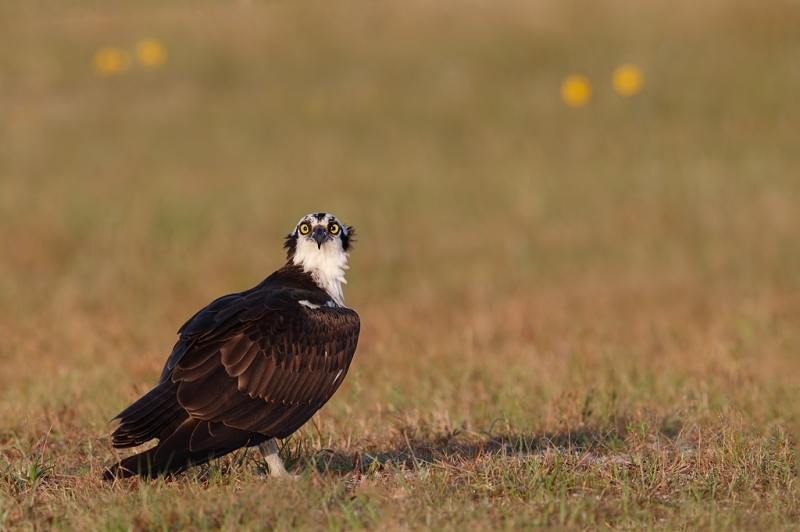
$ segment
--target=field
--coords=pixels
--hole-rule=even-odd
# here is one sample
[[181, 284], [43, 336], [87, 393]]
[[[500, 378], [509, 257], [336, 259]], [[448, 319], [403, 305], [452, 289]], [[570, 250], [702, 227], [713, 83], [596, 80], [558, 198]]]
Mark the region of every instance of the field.
[[[800, 405], [800, 4], [796, 2], [579, 0], [263, 2], [31, 2], [15, 0], [0, 5], [0, 530], [304, 529], [469, 530], [500, 529], [800, 530], [795, 442]], [[108, 420], [155, 383], [181, 324], [211, 299], [253, 286], [283, 263], [282, 240], [303, 214], [329, 211], [358, 230], [344, 297], [361, 316], [362, 332], [354, 365], [339, 393], [299, 432], [283, 443], [282, 455], [301, 476], [295, 483], [268, 480], [258, 451], [242, 452], [167, 480], [103, 482], [99, 475], [119, 455], [110, 447]], [[642, 91], [626, 98], [612, 89], [613, 70], [626, 62], [642, 69]], [[585, 75], [594, 90], [585, 106], [567, 106], [559, 94], [564, 78]], [[143, 61], [136, 45], [149, 38], [160, 42], [167, 57]], [[108, 62], [92, 63], [104, 46], [120, 49]]]

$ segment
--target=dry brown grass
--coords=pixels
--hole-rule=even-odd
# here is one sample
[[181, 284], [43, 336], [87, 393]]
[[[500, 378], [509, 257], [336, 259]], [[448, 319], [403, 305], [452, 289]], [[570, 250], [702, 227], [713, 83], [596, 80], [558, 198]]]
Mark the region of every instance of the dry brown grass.
[[[471, 529], [546, 526], [591, 529], [794, 529], [799, 516], [792, 433], [798, 414], [800, 286], [800, 100], [798, 9], [791, 3], [705, 2], [509, 2], [255, 3], [110, 4], [9, 2], [0, 6], [0, 421], [0, 529], [272, 529], [301, 528]], [[345, 296], [362, 317], [363, 331], [353, 370], [334, 400], [283, 449], [303, 478], [289, 485], [262, 480], [258, 455], [239, 454], [171, 480], [105, 484], [98, 475], [115, 456], [107, 439], [109, 418], [154, 383], [182, 321], [219, 294], [249, 288], [281, 264], [281, 238], [302, 214], [322, 209], [334, 213], [360, 231]], [[170, 54], [163, 69], [98, 78], [91, 71], [91, 57], [101, 45], [133, 48], [139, 38], [161, 38]], [[587, 108], [569, 109], [557, 97], [561, 79], [578, 71], [590, 77], [596, 90]], [[645, 70], [645, 91], [629, 100], [610, 89], [610, 72], [621, 62], [634, 62]]]

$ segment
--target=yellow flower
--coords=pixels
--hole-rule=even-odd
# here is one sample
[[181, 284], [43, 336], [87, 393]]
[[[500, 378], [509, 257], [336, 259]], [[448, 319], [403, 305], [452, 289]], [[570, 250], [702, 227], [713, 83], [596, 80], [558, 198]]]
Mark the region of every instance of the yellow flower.
[[578, 75], [574, 75], [566, 78], [561, 86], [561, 96], [564, 102], [573, 107], [579, 107], [584, 105], [590, 100], [592, 91], [590, 82], [586, 77]]
[[121, 49], [110, 47], [103, 47], [96, 52], [93, 62], [94, 69], [97, 74], [103, 76], [111, 75], [121, 73], [129, 69], [131, 62], [129, 53]]
[[630, 64], [624, 64], [615, 69], [613, 76], [613, 87], [616, 92], [623, 96], [631, 96], [637, 93], [641, 90], [643, 83], [643, 76], [642, 72], [637, 66]]
[[163, 45], [158, 40], [152, 39], [147, 39], [139, 42], [136, 49], [136, 53], [138, 61], [140, 64], [146, 67], [155, 69], [163, 65], [166, 59], [166, 51]]

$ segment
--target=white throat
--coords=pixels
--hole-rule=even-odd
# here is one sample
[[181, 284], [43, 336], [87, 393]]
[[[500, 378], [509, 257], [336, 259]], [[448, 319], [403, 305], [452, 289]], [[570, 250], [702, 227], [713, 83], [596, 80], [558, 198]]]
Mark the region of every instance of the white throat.
[[318, 247], [316, 243], [301, 236], [298, 240], [292, 261], [294, 265], [301, 266], [305, 272], [309, 273], [317, 285], [323, 290], [340, 306], [344, 306], [342, 284], [346, 284], [345, 276], [345, 270], [349, 268], [347, 264], [348, 253], [344, 251], [338, 238], [329, 240]]

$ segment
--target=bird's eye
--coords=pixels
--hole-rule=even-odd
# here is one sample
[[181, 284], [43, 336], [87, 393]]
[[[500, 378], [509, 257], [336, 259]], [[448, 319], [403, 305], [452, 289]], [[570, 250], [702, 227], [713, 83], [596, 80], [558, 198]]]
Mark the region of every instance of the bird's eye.
[[329, 228], [329, 232], [334, 235], [336, 235], [340, 230], [340, 229], [339, 225], [334, 223]]
[[310, 231], [310, 227], [308, 224], [304, 223], [300, 225], [299, 229], [301, 234], [305, 235], [309, 233]]

